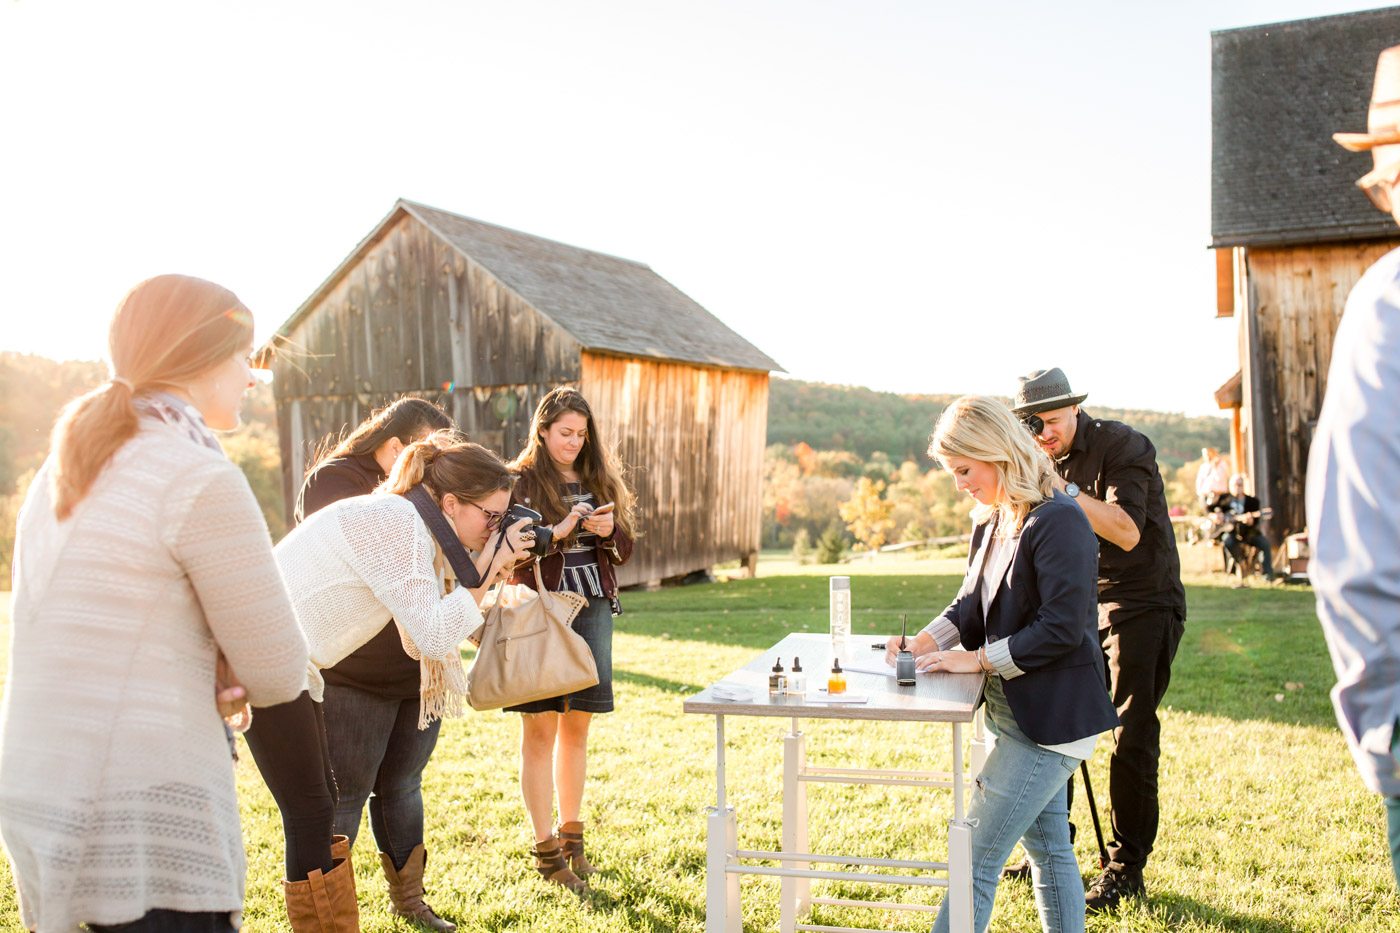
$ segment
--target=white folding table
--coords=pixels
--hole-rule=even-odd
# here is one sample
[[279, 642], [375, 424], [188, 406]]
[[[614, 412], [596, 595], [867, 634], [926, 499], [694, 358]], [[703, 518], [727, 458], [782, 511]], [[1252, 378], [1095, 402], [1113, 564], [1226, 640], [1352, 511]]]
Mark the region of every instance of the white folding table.
[[[741, 933], [739, 879], [742, 874], [780, 877], [780, 933], [861, 933], [857, 928], [809, 925], [801, 922], [814, 904], [931, 911], [937, 908], [892, 902], [810, 897], [811, 880], [858, 880], [869, 883], [946, 887], [952, 933], [971, 933], [973, 926], [971, 871], [971, 828], [964, 814], [968, 782], [980, 769], [990, 744], [974, 709], [983, 684], [983, 674], [920, 674], [914, 687], [899, 687], [890, 675], [849, 671], [848, 692], [869, 696], [863, 704], [833, 704], [816, 700], [831, 668], [831, 642], [825, 634], [791, 634], [718, 684], [750, 689], [752, 698], [737, 702], [717, 698], [714, 685], [684, 701], [684, 712], [713, 715], [716, 722], [716, 806], [707, 809], [706, 933]], [[948, 825], [948, 862], [912, 861], [809, 852], [806, 784], [812, 782], [951, 788], [954, 806]], [[726, 802], [724, 720], [729, 715], [790, 718], [792, 728], [784, 738], [782, 797], [782, 847], [779, 852], [738, 850], [736, 813]], [[876, 770], [811, 767], [806, 761], [806, 738], [799, 727], [802, 718], [940, 723], [952, 724], [952, 772]], [[768, 676], [775, 658], [781, 657], [786, 665], [799, 655], [810, 673], [807, 697], [768, 696]], [[852, 636], [846, 659], [861, 666], [884, 667], [884, 654], [869, 650], [870, 636]], [[902, 875], [823, 869], [813, 865], [852, 866], [903, 870]], [[964, 767], [963, 724], [973, 724], [969, 769]], [[778, 861], [778, 866], [747, 864]]]

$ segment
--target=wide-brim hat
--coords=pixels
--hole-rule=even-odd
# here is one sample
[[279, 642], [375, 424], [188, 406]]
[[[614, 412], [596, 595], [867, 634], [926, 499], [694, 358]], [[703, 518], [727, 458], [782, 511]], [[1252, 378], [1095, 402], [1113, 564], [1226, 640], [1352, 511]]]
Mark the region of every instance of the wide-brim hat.
[[1357, 181], [1358, 186], [1369, 187], [1381, 179], [1371, 177], [1400, 160], [1400, 45], [1384, 49], [1379, 55], [1367, 120], [1367, 133], [1335, 133], [1332, 138], [1344, 148], [1356, 152], [1370, 151], [1373, 158], [1373, 170]]
[[1045, 370], [1039, 370], [1019, 378], [1019, 386], [1013, 398], [1012, 411], [1019, 416], [1034, 414], [1079, 404], [1087, 398], [1087, 394], [1075, 394], [1062, 370], [1058, 367]]

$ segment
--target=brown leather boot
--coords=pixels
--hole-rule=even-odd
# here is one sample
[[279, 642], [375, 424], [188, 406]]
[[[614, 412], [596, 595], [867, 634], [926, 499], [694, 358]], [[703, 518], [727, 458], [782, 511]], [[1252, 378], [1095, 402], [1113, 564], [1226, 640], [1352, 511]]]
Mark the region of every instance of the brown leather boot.
[[313, 870], [305, 881], [283, 882], [288, 915], [294, 933], [359, 933], [359, 922], [353, 869], [349, 858], [335, 860], [331, 871], [323, 874], [320, 870]]
[[388, 880], [393, 914], [412, 921], [425, 928], [443, 933], [455, 933], [456, 925], [440, 917], [423, 900], [424, 893], [423, 878], [426, 862], [426, 851], [424, 845], [419, 844], [412, 851], [402, 868], [395, 869], [391, 856], [381, 852], [379, 856], [385, 875]]
[[349, 859], [351, 852], [349, 839], [347, 836], [338, 834], [331, 837], [331, 854], [333, 862], [340, 859]]
[[556, 834], [561, 841], [564, 856], [568, 859], [571, 870], [579, 877], [584, 878], [595, 873], [596, 869], [587, 859], [584, 852], [583, 830], [584, 824], [580, 821], [571, 821], [560, 824]]
[[587, 887], [586, 882], [579, 878], [568, 866], [561, 842], [557, 837], [549, 840], [537, 843], [530, 853], [535, 857], [535, 869], [545, 880], [561, 885], [576, 894], [583, 894]]

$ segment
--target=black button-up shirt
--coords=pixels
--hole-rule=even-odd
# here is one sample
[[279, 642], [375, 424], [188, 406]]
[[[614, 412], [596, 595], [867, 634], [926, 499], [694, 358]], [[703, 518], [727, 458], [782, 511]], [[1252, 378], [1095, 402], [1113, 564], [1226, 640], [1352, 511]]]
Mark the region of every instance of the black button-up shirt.
[[1120, 422], [1092, 418], [1081, 408], [1070, 452], [1055, 463], [1056, 470], [1066, 481], [1076, 483], [1082, 492], [1102, 501], [1120, 506], [1141, 532], [1138, 544], [1129, 552], [1099, 537], [1099, 603], [1127, 608], [1165, 607], [1175, 610], [1180, 618], [1185, 619], [1185, 596], [1180, 577], [1180, 564], [1154, 445], [1145, 435]]

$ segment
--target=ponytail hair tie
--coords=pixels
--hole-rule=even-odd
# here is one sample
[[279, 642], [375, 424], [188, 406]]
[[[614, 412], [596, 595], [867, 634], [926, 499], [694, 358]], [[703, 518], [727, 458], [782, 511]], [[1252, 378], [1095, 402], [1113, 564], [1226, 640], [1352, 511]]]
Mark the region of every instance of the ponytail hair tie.
[[109, 381], [110, 383], [124, 386], [129, 391], [134, 393], [135, 387], [133, 383], [124, 377], [118, 376], [113, 376]]

